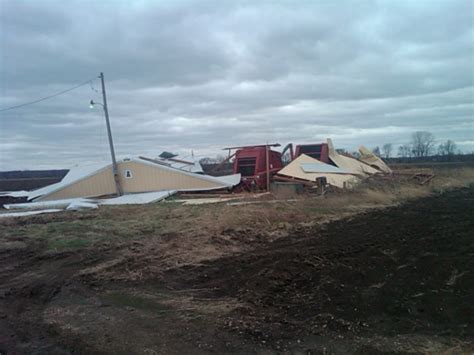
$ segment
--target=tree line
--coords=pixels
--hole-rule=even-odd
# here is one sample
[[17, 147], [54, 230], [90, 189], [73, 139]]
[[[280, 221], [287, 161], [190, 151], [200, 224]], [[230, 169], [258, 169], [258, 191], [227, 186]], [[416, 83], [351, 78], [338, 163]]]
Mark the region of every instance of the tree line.
[[[460, 150], [458, 150], [456, 143], [452, 140], [448, 140], [436, 146], [435, 138], [432, 133], [425, 131], [417, 131], [412, 134], [410, 142], [399, 146], [398, 149], [397, 156], [401, 158], [421, 158], [436, 155], [448, 158], [457, 155], [462, 154]], [[381, 148], [377, 146], [373, 150], [374, 154], [387, 159], [392, 157], [394, 152], [394, 147], [392, 143], [386, 143]]]

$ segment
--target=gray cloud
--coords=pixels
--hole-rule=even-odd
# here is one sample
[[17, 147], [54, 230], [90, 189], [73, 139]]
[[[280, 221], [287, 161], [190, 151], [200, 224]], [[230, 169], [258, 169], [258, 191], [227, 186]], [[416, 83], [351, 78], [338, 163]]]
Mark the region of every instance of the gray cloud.
[[[332, 137], [338, 146], [354, 150], [360, 143], [370, 147], [388, 142], [399, 144], [407, 142], [413, 130], [432, 131], [438, 140], [453, 139], [466, 151], [474, 151], [474, 81], [472, 64], [474, 59], [473, 3], [468, 1], [410, 2], [369, 1], [313, 2], [227, 2], [195, 1], [177, 2], [79, 1], [63, 2], [55, 0], [29, 1], [3, 0], [0, 4], [0, 108], [22, 103], [68, 88], [105, 71], [115, 143], [119, 155], [155, 155], [163, 149], [202, 155], [217, 154], [224, 146], [259, 143], [269, 141], [305, 143]], [[0, 170], [19, 168], [67, 167], [80, 162], [108, 159], [105, 126], [100, 108], [91, 111], [86, 103], [91, 99], [100, 100], [99, 83], [96, 79], [92, 84], [39, 104], [0, 113]]]

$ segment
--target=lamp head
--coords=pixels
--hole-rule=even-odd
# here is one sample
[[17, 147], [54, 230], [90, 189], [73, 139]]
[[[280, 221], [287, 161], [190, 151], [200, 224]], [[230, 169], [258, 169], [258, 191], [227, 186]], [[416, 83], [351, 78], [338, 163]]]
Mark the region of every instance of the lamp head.
[[90, 107], [89, 105], [90, 109], [93, 109], [95, 104], [93, 100], [90, 100]]

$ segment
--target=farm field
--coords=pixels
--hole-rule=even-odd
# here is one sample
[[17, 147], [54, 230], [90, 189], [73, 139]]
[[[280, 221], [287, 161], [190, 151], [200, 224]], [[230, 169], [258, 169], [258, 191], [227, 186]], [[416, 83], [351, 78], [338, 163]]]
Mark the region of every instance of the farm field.
[[474, 245], [474, 187], [440, 177], [442, 184], [435, 189], [408, 183], [373, 182], [355, 191], [268, 205], [230, 206], [225, 205], [183, 206], [172, 203], [126, 207], [107, 207], [92, 211], [72, 212], [0, 220], [0, 353], [135, 353], [158, 354], [254, 353], [259, 354], [282, 353], [352, 353], [403, 352], [468, 353], [474, 351], [473, 341]]

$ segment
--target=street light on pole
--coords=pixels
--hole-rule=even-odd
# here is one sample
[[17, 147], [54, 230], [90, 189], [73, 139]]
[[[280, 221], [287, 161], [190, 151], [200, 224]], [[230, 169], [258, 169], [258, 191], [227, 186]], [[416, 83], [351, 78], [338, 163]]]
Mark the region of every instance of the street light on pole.
[[106, 121], [107, 130], [112, 162], [112, 168], [116, 189], [117, 195], [120, 196], [123, 194], [119, 179], [117, 166], [114, 148], [112, 136], [110, 123], [108, 111], [106, 94], [105, 87], [104, 76], [102, 71], [99, 76], [101, 80], [102, 90], [103, 103], [98, 103], [91, 100], [90, 103], [90, 108], [93, 109], [95, 105], [99, 105], [103, 107], [105, 117]]

